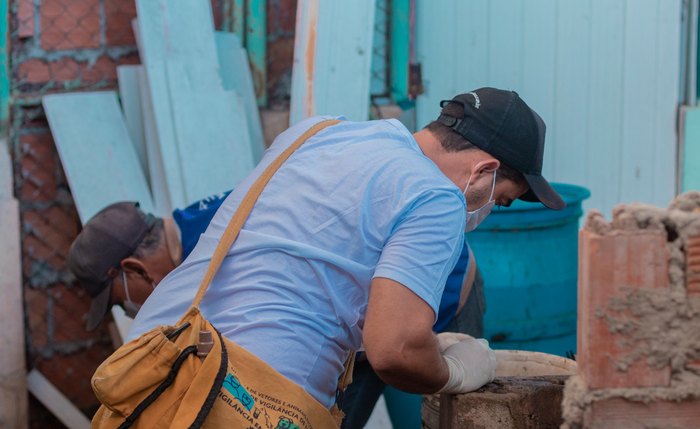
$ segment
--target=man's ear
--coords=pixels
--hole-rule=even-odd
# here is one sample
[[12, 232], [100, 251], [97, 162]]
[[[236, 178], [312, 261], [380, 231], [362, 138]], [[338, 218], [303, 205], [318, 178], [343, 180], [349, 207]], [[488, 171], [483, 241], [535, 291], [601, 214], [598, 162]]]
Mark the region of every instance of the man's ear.
[[478, 163], [475, 169], [476, 175], [483, 174], [492, 175], [494, 171], [496, 171], [500, 166], [500, 161], [494, 158], [489, 158]]
[[123, 259], [120, 263], [121, 268], [127, 273], [133, 272], [139, 275], [148, 275], [146, 267], [142, 261], [134, 257], [128, 257]]

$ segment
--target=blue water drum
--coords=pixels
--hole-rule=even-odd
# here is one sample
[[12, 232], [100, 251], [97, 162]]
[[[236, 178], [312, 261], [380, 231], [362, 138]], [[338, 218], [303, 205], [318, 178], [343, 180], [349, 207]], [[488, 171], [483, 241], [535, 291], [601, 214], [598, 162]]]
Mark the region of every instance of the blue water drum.
[[491, 213], [476, 230], [466, 235], [484, 279], [486, 310], [484, 321], [484, 335], [494, 349], [515, 349], [544, 352], [564, 356], [568, 353], [576, 351], [576, 340], [578, 241], [579, 220], [582, 215], [582, 201], [590, 196], [590, 191], [583, 187], [567, 184], [552, 184], [568, 205], [565, 209], [558, 211], [548, 209], [541, 204], [517, 201], [507, 208], [495, 207]]

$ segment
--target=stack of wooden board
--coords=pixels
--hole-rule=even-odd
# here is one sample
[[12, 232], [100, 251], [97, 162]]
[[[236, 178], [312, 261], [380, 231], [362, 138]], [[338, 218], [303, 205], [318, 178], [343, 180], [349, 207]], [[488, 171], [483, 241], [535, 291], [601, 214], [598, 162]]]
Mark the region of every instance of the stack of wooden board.
[[211, 4], [195, 0], [136, 0], [138, 17], [133, 24], [143, 65], [118, 67], [119, 97], [113, 92], [57, 94], [44, 97], [43, 103], [81, 220], [85, 222], [104, 206], [120, 200], [138, 200], [145, 211], [167, 216], [173, 208], [186, 206], [192, 202], [233, 188], [249, 173], [262, 156], [264, 142], [247, 55], [235, 34], [214, 32]]
[[[214, 32], [210, 3], [197, 0], [137, 0], [138, 17], [133, 24], [143, 65], [118, 67], [119, 97], [114, 91], [56, 94], [43, 97], [43, 104], [81, 221], [85, 223], [105, 206], [118, 201], [138, 201], [143, 210], [160, 216], [169, 216], [175, 207], [184, 207], [199, 199], [234, 188], [253, 168], [262, 156], [264, 144], [251, 73], [245, 52], [235, 34]], [[122, 338], [131, 324], [121, 309], [114, 307], [113, 314]]]

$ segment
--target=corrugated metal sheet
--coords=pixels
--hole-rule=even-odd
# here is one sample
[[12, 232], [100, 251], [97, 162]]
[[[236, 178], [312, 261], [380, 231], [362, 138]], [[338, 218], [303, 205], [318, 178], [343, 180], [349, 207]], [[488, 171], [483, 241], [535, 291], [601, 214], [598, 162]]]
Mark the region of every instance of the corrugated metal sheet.
[[423, 67], [425, 94], [419, 97], [417, 105], [418, 123], [421, 127], [437, 116], [439, 100], [482, 86], [492, 86], [516, 90], [545, 120], [548, 126], [544, 171], [551, 180], [583, 185], [592, 190], [592, 196], [584, 208], [598, 208], [607, 213], [619, 202], [639, 201], [666, 206], [675, 193], [677, 139], [676, 132], [676, 113], [679, 96], [681, 0], [444, 0], [439, 3], [417, 0], [417, 56]]

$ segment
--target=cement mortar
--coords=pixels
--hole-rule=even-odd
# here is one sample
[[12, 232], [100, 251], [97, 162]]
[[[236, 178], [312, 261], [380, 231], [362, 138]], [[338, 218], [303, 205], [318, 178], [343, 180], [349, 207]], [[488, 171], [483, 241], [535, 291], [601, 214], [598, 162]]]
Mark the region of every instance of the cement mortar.
[[612, 222], [608, 223], [598, 211], [590, 211], [584, 229], [602, 235], [634, 234], [640, 231], [662, 231], [667, 235], [670, 258], [669, 263], [670, 289], [645, 288], [626, 291], [626, 296], [611, 299], [607, 307], [596, 309], [596, 316], [605, 319], [611, 333], [620, 338], [620, 345], [630, 349], [630, 353], [615, 361], [617, 370], [624, 372], [634, 363], [642, 359], [652, 368], [671, 367], [671, 384], [665, 387], [588, 390], [584, 380], [577, 376], [570, 378], [566, 385], [563, 404], [564, 429], [583, 428], [583, 412], [594, 402], [612, 398], [621, 398], [631, 401], [647, 403], [657, 401], [680, 401], [700, 398], [700, 370], [696, 362], [700, 359], [700, 297], [689, 297], [686, 288], [686, 274], [685, 249], [688, 238], [700, 235], [700, 192], [689, 192], [676, 198], [666, 210], [651, 206], [639, 204], [620, 205], [614, 209]]

